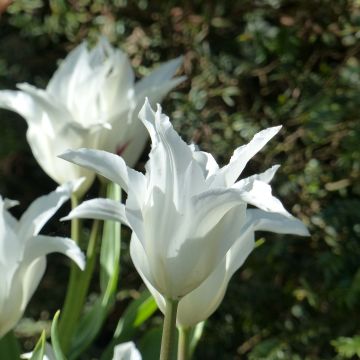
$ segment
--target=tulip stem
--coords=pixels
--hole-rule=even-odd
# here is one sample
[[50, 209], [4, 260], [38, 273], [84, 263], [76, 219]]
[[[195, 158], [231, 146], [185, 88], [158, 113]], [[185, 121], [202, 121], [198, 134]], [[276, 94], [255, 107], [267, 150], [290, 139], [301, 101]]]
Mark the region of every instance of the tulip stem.
[[[77, 314], [77, 309], [78, 291], [80, 284], [80, 280], [81, 270], [72, 262], [70, 266], [70, 276], [66, 294], [63, 307], [61, 311], [62, 315], [60, 319], [59, 327], [60, 339], [63, 351], [66, 355], [70, 346], [71, 339], [76, 327], [79, 314]], [[78, 245], [80, 241], [81, 229], [81, 223], [79, 219], [71, 219], [71, 237]], [[71, 195], [71, 205], [72, 209], [78, 206], [80, 202], [78, 197], [74, 194]]]
[[7, 360], [8, 359], [19, 359], [21, 354], [20, 347], [18, 340], [15, 336], [13, 330], [10, 330], [5, 336], [1, 337], [0, 338], [0, 355], [5, 356]]
[[185, 327], [179, 327], [179, 332], [178, 353], [178, 360], [190, 360], [191, 358], [191, 347], [190, 349], [191, 341], [191, 328]]
[[[71, 237], [78, 245], [80, 241], [81, 230], [81, 226], [80, 219], [79, 219], [76, 218], [71, 220]], [[71, 197], [71, 208], [73, 209], [79, 205], [80, 203], [80, 199], [74, 194], [72, 194]]]
[[160, 360], [170, 360], [175, 358], [176, 353], [175, 349], [176, 337], [176, 317], [178, 304], [178, 300], [166, 299], [165, 304], [165, 314], [163, 328], [160, 356]]

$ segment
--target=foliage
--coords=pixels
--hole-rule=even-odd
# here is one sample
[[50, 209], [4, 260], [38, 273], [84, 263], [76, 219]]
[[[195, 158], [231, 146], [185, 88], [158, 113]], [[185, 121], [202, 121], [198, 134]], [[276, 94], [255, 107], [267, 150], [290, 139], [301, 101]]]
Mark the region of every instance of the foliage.
[[[121, 0], [33, 1], [17, 0], [1, 15], [0, 89], [13, 88], [15, 83], [27, 82], [44, 87], [56, 67], [56, 61], [87, 36], [93, 42], [101, 32], [128, 53], [140, 78], [156, 63], [184, 54], [183, 72], [188, 76], [187, 82], [171, 93], [164, 104], [165, 112], [171, 115], [180, 133], [224, 161], [229, 158], [231, 150], [250, 139], [255, 132], [270, 125], [284, 124], [283, 132], [246, 168], [246, 174], [265, 169], [275, 161], [282, 164], [274, 189], [290, 211], [307, 223], [313, 236], [309, 239], [266, 235], [266, 242], [254, 252], [241, 271], [234, 276], [223, 304], [205, 327], [206, 340], [201, 341], [195, 354], [196, 358], [302, 359], [347, 358], [353, 342], [344, 339], [358, 334], [360, 295], [360, 184], [359, 180], [360, 164], [359, 137], [360, 73], [359, 51], [360, 2], [356, 0], [274, 0], [206, 2], [157, 2]], [[1, 110], [0, 157], [0, 193], [23, 201], [19, 213], [34, 198], [55, 186], [38, 167], [26, 143], [24, 121], [11, 113]], [[58, 303], [48, 303], [50, 311], [56, 310], [61, 302], [67, 275], [49, 271], [41, 286], [51, 288]], [[117, 301], [105, 332], [93, 346], [98, 349], [105, 348], [117, 320], [123, 312], [123, 304]], [[140, 284], [128, 260], [120, 282], [136, 287]], [[27, 315], [38, 319], [42, 310], [39, 305], [41, 290], [34, 299]], [[125, 241], [124, 252], [126, 261], [127, 246]], [[67, 231], [62, 223], [60, 231]]]

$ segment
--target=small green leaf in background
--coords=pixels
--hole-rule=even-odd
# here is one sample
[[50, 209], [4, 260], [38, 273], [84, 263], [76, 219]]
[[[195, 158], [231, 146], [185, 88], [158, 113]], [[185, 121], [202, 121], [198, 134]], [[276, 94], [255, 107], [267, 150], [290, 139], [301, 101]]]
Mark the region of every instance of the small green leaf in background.
[[139, 349], [142, 355], [142, 360], [158, 360], [160, 356], [160, 350], [162, 334], [162, 327], [157, 327], [150, 330], [144, 335], [139, 344]]
[[336, 340], [332, 341], [331, 343], [335, 348], [339, 355], [340, 355], [346, 358], [351, 358], [355, 356], [360, 357], [360, 335], [356, 335], [358, 336], [350, 337], [340, 337]]
[[14, 333], [14, 331], [9, 331], [5, 336], [1, 337], [0, 338], [0, 357], [2, 360], [2, 356], [6, 355], [8, 359], [18, 359], [20, 355], [20, 346], [19, 342]]
[[110, 343], [107, 347], [101, 358], [102, 360], [106, 360], [111, 359], [113, 352], [114, 347], [118, 344], [124, 342], [132, 340], [138, 328], [157, 310], [157, 306], [155, 301], [147, 289], [141, 293], [140, 297], [132, 301], [125, 311], [123, 315], [120, 319], [117, 326], [112, 339]]

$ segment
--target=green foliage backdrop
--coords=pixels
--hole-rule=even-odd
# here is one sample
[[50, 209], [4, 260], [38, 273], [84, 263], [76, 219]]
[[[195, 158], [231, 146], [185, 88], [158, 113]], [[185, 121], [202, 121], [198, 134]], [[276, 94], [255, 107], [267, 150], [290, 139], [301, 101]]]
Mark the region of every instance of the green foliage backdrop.
[[[183, 1], [107, 1], [17, 0], [0, 17], [0, 89], [14, 88], [16, 83], [25, 81], [43, 88], [56, 68], [56, 61], [85, 38], [94, 43], [100, 34], [106, 34], [111, 42], [128, 53], [138, 76], [143, 76], [157, 63], [184, 54], [183, 71], [189, 79], [169, 95], [163, 106], [182, 136], [214, 154], [222, 162], [227, 161], [233, 149], [247, 141], [261, 128], [282, 124], [284, 129], [248, 166], [246, 174], [265, 169], [276, 162], [282, 165], [274, 184], [274, 190], [290, 211], [310, 226], [311, 239], [258, 233], [262, 243], [249, 258], [242, 270], [234, 276], [222, 306], [206, 325], [204, 338], [197, 349], [196, 359], [344, 359], [360, 353], [360, 184], [359, 180], [360, 164], [360, 0], [303, 0]], [[45, 175], [34, 160], [25, 138], [26, 125], [23, 119], [7, 111], [0, 111], [0, 193], [22, 201], [19, 214], [31, 200], [56, 186]], [[61, 276], [49, 269], [39, 294], [33, 299], [28, 311], [29, 316], [41, 318], [40, 300], [47, 299], [46, 307], [55, 310], [61, 301], [67, 274]], [[136, 284], [134, 271], [128, 261], [124, 277]], [[105, 340], [101, 338], [93, 347], [100, 348]], [[118, 316], [122, 309], [115, 308], [113, 317]], [[109, 319], [108, 324], [115, 323], [117, 319]]]

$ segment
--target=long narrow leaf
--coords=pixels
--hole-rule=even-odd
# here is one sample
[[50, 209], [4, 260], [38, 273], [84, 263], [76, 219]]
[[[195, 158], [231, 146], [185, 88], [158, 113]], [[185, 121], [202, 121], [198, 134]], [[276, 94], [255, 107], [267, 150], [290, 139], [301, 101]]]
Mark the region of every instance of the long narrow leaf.
[[62, 351], [60, 344], [58, 332], [58, 321], [60, 313], [60, 311], [57, 311], [54, 316], [52, 323], [51, 330], [51, 341], [54, 353], [56, 357], [56, 360], [66, 360], [66, 359]]

